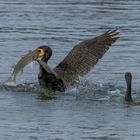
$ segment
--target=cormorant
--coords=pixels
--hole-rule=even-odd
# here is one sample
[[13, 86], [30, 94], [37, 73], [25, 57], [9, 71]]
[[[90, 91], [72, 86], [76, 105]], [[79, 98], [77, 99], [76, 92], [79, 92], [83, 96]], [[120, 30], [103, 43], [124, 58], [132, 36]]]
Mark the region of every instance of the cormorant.
[[41, 46], [37, 48], [38, 52], [38, 57], [41, 57], [42, 59], [38, 61], [40, 64], [40, 70], [38, 75], [38, 79], [41, 86], [52, 89], [53, 90], [64, 91], [68, 85], [72, 84], [73, 82], [77, 80], [79, 76], [83, 76], [88, 72], [89, 72], [91, 68], [95, 66], [95, 65], [98, 61], [103, 56], [113, 43], [117, 42], [115, 41], [120, 37], [116, 36], [120, 33], [116, 31], [118, 30], [116, 29], [112, 31], [110, 31], [110, 30], [99, 36], [94, 38], [88, 39], [76, 45], [62, 61], [53, 69], [51, 69], [48, 65], [48, 61], [52, 55], [52, 51], [50, 47], [46, 45]]
[[127, 88], [125, 95], [125, 99], [124, 97], [125, 103], [126, 103], [130, 105], [140, 105], [140, 102], [134, 102], [131, 95], [131, 91], [132, 81], [132, 74], [130, 72], [126, 72], [125, 75], [125, 77]]

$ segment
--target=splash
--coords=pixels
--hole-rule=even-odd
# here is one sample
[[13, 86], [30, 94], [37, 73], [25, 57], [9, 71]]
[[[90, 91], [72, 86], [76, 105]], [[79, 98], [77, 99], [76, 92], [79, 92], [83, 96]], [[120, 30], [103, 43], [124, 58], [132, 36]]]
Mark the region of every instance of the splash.
[[109, 83], [107, 84], [105, 84], [99, 83], [95, 84], [90, 81], [84, 80], [82, 81], [78, 84], [67, 89], [66, 94], [71, 94], [78, 100], [82, 100], [99, 101], [110, 101], [108, 102], [112, 101], [116, 102], [117, 101], [118, 103], [118, 100], [122, 100], [122, 96], [124, 96], [124, 87], [119, 87]]
[[122, 101], [125, 92], [125, 88], [123, 87], [119, 87], [108, 83], [108, 84], [97, 83], [95, 84], [90, 81], [86, 80], [82, 80], [81, 82], [76, 84], [69, 87], [68, 88], [65, 92], [61, 93], [59, 92], [55, 92], [51, 90], [40, 87], [38, 83], [27, 83], [16, 85], [18, 84], [12, 83], [0, 84], [0, 90], [4, 90], [12, 92], [23, 92], [34, 93], [40, 98], [44, 100], [57, 98], [59, 96], [57, 95], [70, 96], [76, 99], [77, 100], [82, 100], [99, 101], [115, 102]]

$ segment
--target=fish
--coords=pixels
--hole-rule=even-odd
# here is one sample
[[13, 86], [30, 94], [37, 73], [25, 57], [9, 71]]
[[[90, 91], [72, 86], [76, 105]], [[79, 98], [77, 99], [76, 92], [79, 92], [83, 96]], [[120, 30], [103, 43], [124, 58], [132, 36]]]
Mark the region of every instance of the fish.
[[23, 73], [22, 72], [25, 67], [26, 66], [32, 62], [36, 59], [37, 59], [38, 55], [38, 54], [37, 50], [33, 51], [29, 51], [28, 54], [27, 54], [22, 57], [21, 58], [15, 66], [11, 75], [7, 81], [6, 80], [5, 85], [16, 86], [17, 85], [16, 82], [16, 78], [19, 73]]

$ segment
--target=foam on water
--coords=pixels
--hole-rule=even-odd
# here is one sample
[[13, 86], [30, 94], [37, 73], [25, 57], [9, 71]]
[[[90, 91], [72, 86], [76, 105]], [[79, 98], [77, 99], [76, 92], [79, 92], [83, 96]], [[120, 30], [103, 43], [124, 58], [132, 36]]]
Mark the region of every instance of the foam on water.
[[[111, 98], [116, 97], [116, 98], [121, 97], [123, 96], [124, 88], [122, 87], [116, 87], [115, 85], [107, 84], [104, 85], [100, 83], [98, 84], [94, 84], [89, 81], [85, 80], [84, 80], [72, 86], [68, 87], [66, 91], [62, 93], [60, 94], [66, 96], [69, 95], [74, 97], [78, 100], [94, 100], [92, 101], [104, 100], [109, 101]], [[14, 83], [11, 82], [7, 83], [1, 83], [0, 88], [0, 90], [4, 90], [16, 92], [27, 92], [38, 93], [38, 92], [46, 94], [51, 92], [52, 93], [53, 92], [46, 89], [46, 90], [42, 88], [36, 83], [29, 83], [17, 84], [13, 82]], [[60, 93], [56, 92], [55, 93], [53, 91], [54, 95], [57, 93], [59, 95]], [[118, 101], [119, 103], [119, 100]]]

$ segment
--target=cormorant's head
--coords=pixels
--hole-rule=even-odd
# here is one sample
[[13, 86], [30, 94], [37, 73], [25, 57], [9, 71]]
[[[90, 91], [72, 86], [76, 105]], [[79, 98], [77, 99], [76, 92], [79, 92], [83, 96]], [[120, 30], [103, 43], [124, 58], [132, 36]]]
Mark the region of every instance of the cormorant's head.
[[41, 45], [43, 46], [38, 47], [36, 50], [38, 54], [37, 57], [39, 58], [43, 58], [41, 59], [47, 60], [51, 57], [52, 53], [52, 52], [51, 48], [46, 45]]
[[131, 83], [132, 78], [132, 74], [130, 72], [126, 72], [125, 75], [126, 82]]

